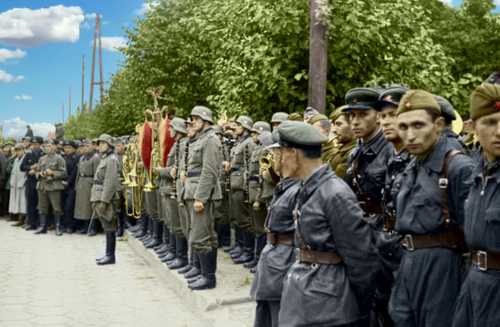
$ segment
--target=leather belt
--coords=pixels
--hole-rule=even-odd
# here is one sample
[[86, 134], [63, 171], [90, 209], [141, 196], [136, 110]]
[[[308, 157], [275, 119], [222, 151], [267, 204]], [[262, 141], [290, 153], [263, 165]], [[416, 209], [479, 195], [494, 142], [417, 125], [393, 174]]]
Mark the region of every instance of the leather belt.
[[278, 233], [266, 232], [266, 236], [267, 240], [268, 243], [274, 246], [280, 244], [284, 245], [293, 246], [294, 244], [294, 233]]
[[188, 171], [186, 175], [188, 177], [197, 177], [201, 176], [201, 171]]
[[260, 179], [259, 175], [253, 175], [249, 177], [248, 180], [248, 181], [252, 181], [259, 182], [260, 180]]
[[491, 252], [478, 250], [474, 250], [472, 253], [472, 264], [482, 271], [492, 270], [496, 270], [500, 271], [500, 252]]
[[342, 258], [333, 252], [324, 252], [316, 251], [305, 249], [300, 249], [298, 258], [301, 263], [320, 264], [324, 264], [331, 265], [338, 264], [342, 262]]
[[406, 250], [411, 251], [424, 248], [448, 248], [454, 250], [460, 250], [464, 248], [465, 244], [463, 232], [457, 228], [458, 229], [450, 229], [440, 233], [436, 234], [421, 235], [417, 235], [405, 234], [402, 240], [401, 244]]

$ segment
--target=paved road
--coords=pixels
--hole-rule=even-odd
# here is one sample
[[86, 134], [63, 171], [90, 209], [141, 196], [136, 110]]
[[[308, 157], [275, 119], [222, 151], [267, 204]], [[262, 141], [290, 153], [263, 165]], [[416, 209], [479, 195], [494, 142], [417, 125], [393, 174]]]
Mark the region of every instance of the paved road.
[[125, 242], [117, 242], [117, 264], [99, 268], [95, 263], [95, 257], [102, 253], [104, 246], [104, 236], [90, 237], [78, 235], [66, 235], [57, 238], [51, 231], [46, 235], [34, 235], [19, 228], [12, 227], [3, 218], [0, 222], [0, 327], [50, 326], [83, 327], [92, 326], [119, 327], [165, 327], [208, 327], [197, 312], [191, 311], [188, 305], [154, 275], [150, 268], [132, 252]]

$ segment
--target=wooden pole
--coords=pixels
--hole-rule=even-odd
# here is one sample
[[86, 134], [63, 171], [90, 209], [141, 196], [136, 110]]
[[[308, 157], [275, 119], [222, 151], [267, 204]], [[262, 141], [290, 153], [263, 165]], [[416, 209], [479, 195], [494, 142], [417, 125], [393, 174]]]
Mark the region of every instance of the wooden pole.
[[81, 90], [81, 100], [80, 109], [80, 113], [84, 111], [85, 110], [84, 106], [85, 88], [84, 90], [85, 76], [85, 57], [86, 56], [82, 55], [82, 71]]
[[93, 46], [92, 64], [91, 71], [90, 91], [89, 102], [89, 112], [92, 112], [93, 102], [93, 90], [94, 86], [95, 70], [95, 65], [97, 41], [98, 23], [99, 15], [97, 15], [96, 18], [96, 25], [94, 33]]
[[328, 49], [327, 26], [324, 21], [323, 23], [319, 14], [319, 0], [309, 0], [310, 16], [310, 41], [309, 74], [308, 101], [308, 105], [323, 113], [325, 112], [326, 104], [327, 68], [328, 62]]
[[99, 16], [97, 16], [98, 20], [98, 25], [97, 23], [98, 29], [98, 38], [99, 58], [99, 71], [100, 75], [99, 79], [100, 91], [100, 100], [101, 104], [103, 102], [104, 88], [103, 64], [102, 57], [102, 51], [101, 28], [101, 24]]
[[69, 91], [68, 104], [68, 119], [72, 116], [72, 112], [71, 99], [71, 87], [69, 87]]
[[61, 109], [62, 115], [62, 124], [66, 123], [65, 122], [65, 114], [64, 103], [63, 101]]

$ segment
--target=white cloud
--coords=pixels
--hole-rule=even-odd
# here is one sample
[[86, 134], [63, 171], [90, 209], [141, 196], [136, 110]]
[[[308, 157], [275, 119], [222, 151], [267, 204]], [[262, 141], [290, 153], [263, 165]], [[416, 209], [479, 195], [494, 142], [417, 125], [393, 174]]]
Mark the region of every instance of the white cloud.
[[145, 14], [159, 4], [159, 1], [151, 1], [153, 2], [149, 2], [143, 3], [140, 9], [136, 10], [136, 14], [141, 16]]
[[121, 48], [123, 48], [127, 46], [127, 40], [123, 37], [102, 37], [101, 40], [102, 44], [102, 48], [106, 50], [115, 52], [119, 50]]
[[24, 79], [24, 76], [14, 76], [10, 74], [3, 70], [0, 70], [0, 83], [12, 83], [20, 81]]
[[30, 101], [32, 100], [32, 96], [24, 94], [20, 95], [16, 95], [14, 98], [15, 100], [20, 101]]
[[19, 117], [1, 122], [0, 121], [0, 125], [3, 126], [3, 133], [5, 137], [10, 137], [19, 138], [25, 135], [26, 131], [26, 126], [29, 125], [32, 127], [35, 136], [41, 136], [45, 138], [51, 133], [55, 133], [55, 128], [53, 124], [45, 122], [28, 123]]
[[500, 0], [494, 0], [494, 4], [497, 6], [500, 6]]
[[13, 50], [6, 49], [4, 48], [0, 48], [0, 63], [2, 63], [8, 60], [13, 59], [20, 59], [25, 57], [26, 56], [26, 52], [19, 49]]
[[78, 41], [80, 33], [80, 25], [84, 20], [84, 15], [81, 7], [67, 7], [59, 5], [40, 9], [16, 8], [0, 13], [0, 42], [11, 45], [27, 47], [52, 42], [74, 42]]

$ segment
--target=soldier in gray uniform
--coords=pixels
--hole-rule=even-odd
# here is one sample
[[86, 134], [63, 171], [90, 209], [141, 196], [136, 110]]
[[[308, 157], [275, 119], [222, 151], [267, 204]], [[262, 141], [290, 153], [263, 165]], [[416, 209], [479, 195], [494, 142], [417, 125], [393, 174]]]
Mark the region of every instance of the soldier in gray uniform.
[[75, 218], [81, 222], [81, 227], [79, 231], [81, 234], [85, 234], [89, 233], [89, 237], [96, 234], [95, 222], [90, 227], [90, 223], [92, 215], [92, 207], [90, 201], [93, 181], [100, 159], [99, 155], [94, 151], [90, 142], [86, 142], [82, 150], [82, 155], [80, 158], [78, 165], [78, 170], [76, 182]]
[[253, 253], [254, 245], [253, 226], [251, 217], [248, 193], [248, 172], [251, 154], [254, 150], [255, 144], [250, 136], [250, 132], [252, 128], [253, 122], [251, 118], [247, 116], [239, 116], [236, 121], [235, 134], [238, 138], [231, 154], [231, 163], [225, 165], [226, 171], [231, 171], [231, 205], [231, 214], [236, 223], [235, 229], [236, 233], [236, 246], [233, 250], [229, 252], [233, 260], [236, 260], [245, 253], [246, 260], [237, 262], [242, 263], [250, 261]]
[[265, 244], [264, 222], [267, 212], [265, 200], [261, 197], [264, 185], [264, 181], [260, 175], [260, 161], [265, 147], [260, 143], [259, 138], [260, 135], [265, 132], [270, 133], [271, 127], [269, 123], [262, 121], [258, 121], [253, 126], [251, 135], [255, 146], [250, 158], [248, 183], [249, 193], [249, 202], [251, 206], [251, 213], [255, 240], [253, 253], [245, 253], [234, 262], [246, 262], [243, 267], [250, 269], [255, 267], [257, 263], [259, 255]]
[[277, 112], [272, 115], [271, 122], [272, 130], [274, 130], [283, 122], [287, 120], [288, 120], [288, 114], [284, 112]]
[[184, 196], [187, 210], [191, 219], [191, 230], [189, 236], [189, 241], [193, 255], [198, 257], [201, 272], [200, 277], [188, 284], [190, 289], [195, 290], [211, 289], [217, 285], [215, 276], [217, 256], [217, 236], [215, 232], [214, 211], [215, 202], [222, 200], [222, 193], [219, 181], [221, 171], [220, 167], [222, 163], [222, 145], [212, 126], [213, 122], [212, 111], [204, 106], [195, 106], [191, 112], [192, 127], [196, 134], [190, 141], [190, 145]]
[[113, 140], [111, 136], [103, 133], [98, 139], [99, 149], [101, 158], [94, 177], [90, 200], [92, 204], [93, 214], [92, 219], [99, 219], [106, 236], [106, 251], [103, 257], [96, 259], [97, 265], [115, 264], [115, 258], [116, 239], [117, 219], [117, 212], [116, 208], [118, 195], [121, 189], [120, 180], [120, 164], [113, 150]]
[[176, 140], [168, 155], [166, 167], [159, 170], [161, 180], [160, 184], [160, 188], [162, 207], [164, 211], [164, 216], [166, 217], [164, 233], [168, 233], [168, 243], [163, 251], [161, 249], [158, 253], [162, 262], [166, 262], [175, 259], [176, 255], [176, 240], [177, 236], [182, 237], [182, 231], [179, 219], [177, 189], [179, 181], [179, 171], [178, 167], [180, 162], [180, 154], [181, 148], [180, 143], [186, 142], [186, 123], [184, 119], [176, 117], [170, 122], [170, 134]]
[[322, 145], [327, 139], [315, 127], [303, 122], [292, 121], [283, 123], [278, 129], [281, 150], [281, 171], [283, 176], [301, 180], [301, 187], [297, 195], [293, 215], [295, 223], [295, 245], [299, 248], [298, 259], [290, 268], [284, 280], [279, 317], [279, 325], [289, 327], [312, 326], [368, 326], [366, 319], [370, 309], [374, 278], [380, 264], [371, 240], [371, 230], [363, 219], [363, 212], [358, 203], [356, 196], [345, 182], [334, 174], [329, 166], [322, 163]]
[[37, 186], [38, 194], [38, 208], [40, 215], [40, 226], [35, 232], [35, 234], [39, 234], [46, 233], [48, 224], [47, 217], [51, 208], [55, 220], [56, 230], [56, 235], [60, 236], [62, 233], [61, 218], [63, 214], [61, 203], [61, 193], [65, 187], [63, 182], [66, 177], [66, 165], [63, 157], [56, 153], [57, 147], [53, 141], [47, 141], [47, 151], [46, 155], [42, 156], [38, 164], [37, 170], [38, 182]]
[[472, 94], [470, 104], [471, 118], [474, 122], [475, 133], [483, 150], [482, 157], [473, 172], [472, 186], [465, 204], [465, 220], [464, 229], [467, 246], [471, 249], [472, 265], [462, 286], [454, 316], [453, 327], [488, 326], [500, 326], [500, 183], [500, 84], [483, 83]]
[[402, 244], [404, 248], [402, 259], [389, 302], [389, 312], [396, 326], [413, 327], [448, 327], [453, 319], [453, 312], [462, 279], [462, 253], [464, 246], [463, 226], [464, 218], [464, 204], [469, 188], [469, 180], [473, 166], [472, 160], [460, 152], [441, 133], [444, 123], [439, 105], [432, 94], [419, 90], [410, 90], [402, 98], [397, 111], [399, 132], [408, 152], [416, 157], [402, 174], [401, 187], [396, 199], [396, 232], [403, 236]]

